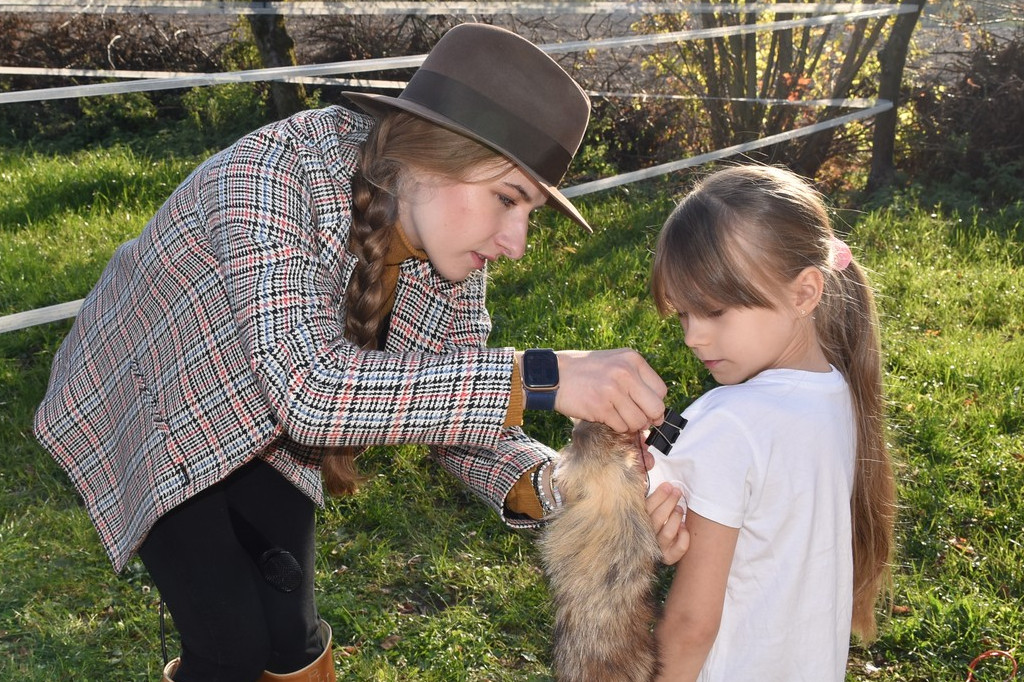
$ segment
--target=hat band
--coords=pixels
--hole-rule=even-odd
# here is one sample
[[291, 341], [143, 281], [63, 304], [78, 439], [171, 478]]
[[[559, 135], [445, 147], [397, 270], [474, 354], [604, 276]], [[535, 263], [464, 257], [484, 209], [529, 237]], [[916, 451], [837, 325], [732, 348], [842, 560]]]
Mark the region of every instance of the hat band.
[[521, 118], [507, 111], [485, 96], [461, 83], [442, 74], [420, 68], [400, 95], [399, 99], [414, 102], [448, 118], [504, 153], [512, 156], [551, 185], [557, 185], [567, 170], [573, 155], [547, 133]]

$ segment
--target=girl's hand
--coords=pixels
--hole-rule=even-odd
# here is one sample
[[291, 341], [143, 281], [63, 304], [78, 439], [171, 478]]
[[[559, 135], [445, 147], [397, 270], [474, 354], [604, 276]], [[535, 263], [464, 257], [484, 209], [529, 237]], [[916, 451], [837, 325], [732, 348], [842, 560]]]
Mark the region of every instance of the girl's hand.
[[667, 387], [660, 377], [636, 351], [628, 349], [593, 351], [560, 351], [556, 353], [558, 359], [560, 382], [554, 409], [568, 417], [588, 421], [604, 423], [619, 433], [643, 431], [653, 424], [660, 424], [664, 416], [664, 399], [667, 393]]
[[685, 508], [681, 490], [669, 483], [662, 483], [646, 500], [646, 508], [662, 552], [662, 562], [666, 565], [674, 565], [684, 556], [689, 548], [690, 536], [685, 524]]

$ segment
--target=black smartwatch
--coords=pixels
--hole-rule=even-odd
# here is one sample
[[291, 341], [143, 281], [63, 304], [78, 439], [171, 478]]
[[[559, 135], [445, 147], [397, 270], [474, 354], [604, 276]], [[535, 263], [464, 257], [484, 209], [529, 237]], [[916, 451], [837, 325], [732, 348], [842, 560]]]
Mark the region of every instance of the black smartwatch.
[[521, 374], [526, 397], [525, 410], [553, 410], [559, 382], [559, 374], [557, 357], [552, 349], [529, 349], [524, 352], [521, 359]]

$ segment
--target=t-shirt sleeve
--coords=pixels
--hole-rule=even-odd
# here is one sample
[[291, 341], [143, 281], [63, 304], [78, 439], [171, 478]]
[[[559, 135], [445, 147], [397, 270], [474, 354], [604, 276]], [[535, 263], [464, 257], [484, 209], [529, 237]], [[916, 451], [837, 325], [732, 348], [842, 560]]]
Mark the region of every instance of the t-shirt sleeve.
[[705, 408], [699, 401], [684, 413], [687, 423], [668, 454], [664, 463], [670, 477], [683, 483], [688, 508], [714, 522], [734, 528], [740, 528], [752, 493], [753, 470], [755, 466], [754, 445], [748, 430], [736, 416], [721, 406]]

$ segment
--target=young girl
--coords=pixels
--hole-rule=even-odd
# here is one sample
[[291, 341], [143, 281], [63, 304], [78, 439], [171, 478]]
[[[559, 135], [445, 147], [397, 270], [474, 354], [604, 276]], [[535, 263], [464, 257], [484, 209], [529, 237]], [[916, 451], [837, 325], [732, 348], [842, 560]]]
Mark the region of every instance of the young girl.
[[198, 167], [171, 196], [140, 235], [118, 248], [55, 358], [49, 389], [36, 417], [35, 432], [76, 484], [117, 571], [138, 553], [169, 607], [182, 642], [182, 656], [165, 667], [164, 681], [334, 680], [329, 628], [319, 618], [314, 600], [314, 512], [322, 500], [321, 473], [331, 492], [350, 493], [359, 481], [352, 461], [361, 448], [372, 444], [420, 443], [432, 446], [439, 461], [514, 526], [535, 527], [552, 505], [550, 478], [555, 453], [518, 429], [525, 409], [550, 409], [625, 431], [644, 428], [661, 416], [666, 388], [656, 373], [631, 349], [579, 352], [485, 347], [491, 323], [485, 304], [487, 263], [523, 257], [531, 212], [549, 204], [589, 230], [585, 220], [556, 188], [582, 140], [589, 116], [588, 96], [551, 58], [517, 34], [482, 24], [462, 24], [444, 35], [398, 97], [350, 94], [369, 115], [339, 107], [304, 112], [245, 136]]
[[681, 483], [688, 509], [689, 548], [679, 561], [656, 634], [661, 653], [661, 681], [843, 681], [851, 630], [868, 639], [876, 633], [874, 607], [885, 578], [893, 540], [894, 482], [884, 436], [879, 336], [871, 286], [846, 245], [834, 236], [822, 198], [795, 174], [772, 167], [734, 167], [710, 175], [676, 208], [661, 231], [653, 266], [652, 293], [660, 312], [678, 314], [687, 345], [721, 385], [697, 400], [683, 414], [686, 424], [667, 457], [656, 455], [652, 477]]

